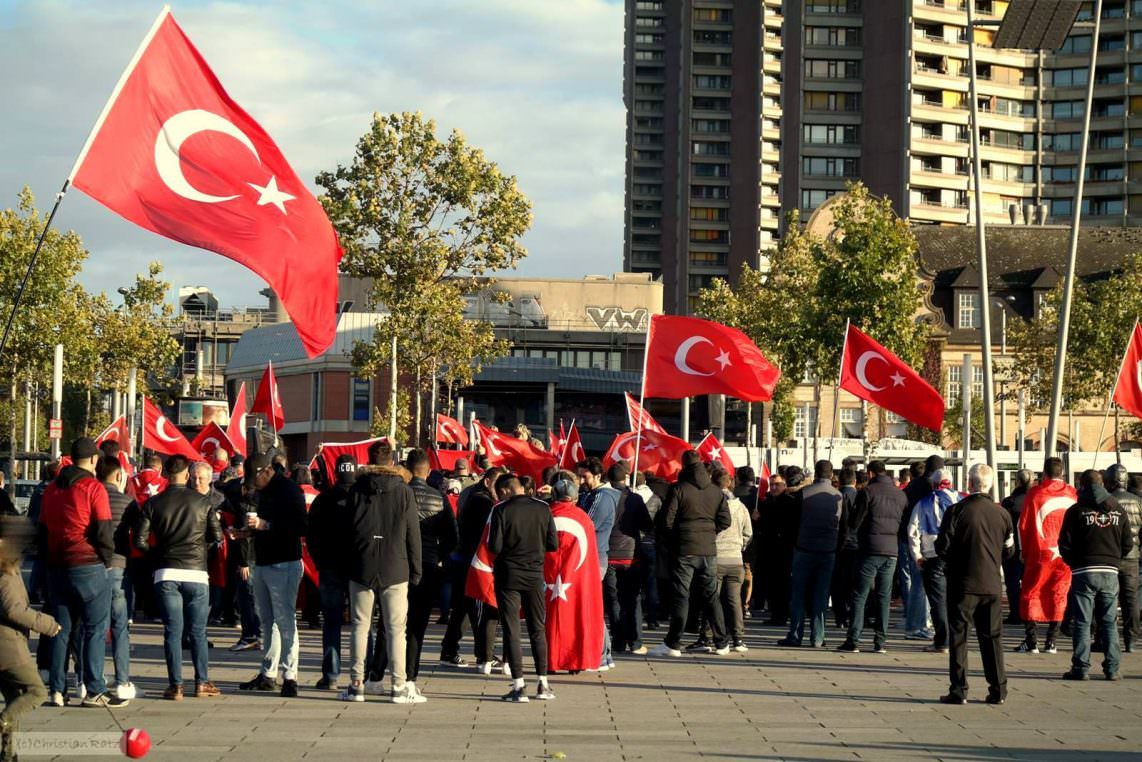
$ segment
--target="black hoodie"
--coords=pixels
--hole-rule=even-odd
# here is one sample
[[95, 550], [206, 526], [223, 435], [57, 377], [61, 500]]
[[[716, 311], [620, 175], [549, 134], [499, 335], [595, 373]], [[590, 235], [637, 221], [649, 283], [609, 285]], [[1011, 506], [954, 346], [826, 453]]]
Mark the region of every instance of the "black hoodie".
[[1059, 537], [1059, 551], [1064, 561], [1071, 569], [1073, 574], [1096, 572], [1118, 573], [1123, 560], [1133, 547], [1134, 541], [1129, 521], [1117, 502], [1101, 485], [1079, 490], [1078, 502], [1069, 508], [1064, 517]]
[[721, 489], [712, 483], [704, 464], [696, 463], [683, 468], [678, 480], [669, 491], [662, 510], [664, 514], [663, 525], [667, 532], [669, 545], [675, 556], [698, 556], [717, 557], [716, 534], [730, 527], [732, 520], [727, 501]]
[[396, 468], [385, 466], [369, 466], [353, 486], [351, 498], [351, 527], [348, 545], [352, 554], [348, 568], [350, 580], [369, 587], [381, 588], [405, 582], [415, 586], [420, 580], [422, 571], [422, 551], [417, 504], [413, 492]]

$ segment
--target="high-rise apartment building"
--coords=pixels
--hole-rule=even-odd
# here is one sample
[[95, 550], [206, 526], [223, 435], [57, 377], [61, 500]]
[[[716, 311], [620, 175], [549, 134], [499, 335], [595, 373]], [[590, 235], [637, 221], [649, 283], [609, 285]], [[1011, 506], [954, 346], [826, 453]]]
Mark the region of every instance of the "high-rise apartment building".
[[717, 277], [733, 277], [746, 264], [757, 267], [762, 252], [775, 242], [779, 220], [782, 18], [780, 0], [627, 0], [624, 96], [628, 111], [625, 270], [652, 273], [663, 278], [665, 309], [682, 314], [691, 308], [698, 291]]

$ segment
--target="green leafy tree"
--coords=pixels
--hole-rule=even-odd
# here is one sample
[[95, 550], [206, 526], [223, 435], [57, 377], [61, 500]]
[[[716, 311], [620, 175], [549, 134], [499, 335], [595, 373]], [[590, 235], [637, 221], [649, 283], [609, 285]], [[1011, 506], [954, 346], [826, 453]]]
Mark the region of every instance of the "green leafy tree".
[[428, 385], [435, 369], [442, 380], [467, 385], [482, 364], [508, 352], [509, 344], [497, 340], [489, 323], [462, 319], [466, 298], [491, 285], [495, 271], [515, 268], [526, 252], [519, 239], [531, 224], [530, 203], [517, 186], [516, 178], [505, 174], [456, 130], [443, 140], [437, 138], [435, 123], [418, 113], [374, 115], [369, 131], [359, 140], [352, 163], [318, 175], [317, 182], [324, 190], [321, 200], [337, 230], [345, 253], [341, 269], [352, 276], [371, 279], [370, 306], [386, 308], [390, 317], [377, 326], [373, 342], [357, 344], [352, 357], [358, 374], [369, 377], [390, 364], [392, 337], [396, 336], [401, 371], [413, 375], [417, 370]]

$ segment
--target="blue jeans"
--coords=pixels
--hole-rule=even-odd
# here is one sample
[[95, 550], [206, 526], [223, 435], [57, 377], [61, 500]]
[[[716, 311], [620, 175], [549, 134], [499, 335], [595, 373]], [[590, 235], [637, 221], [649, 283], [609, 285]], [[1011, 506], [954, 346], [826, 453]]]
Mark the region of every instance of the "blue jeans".
[[874, 584], [876, 589], [877, 621], [873, 642], [874, 647], [882, 647], [886, 641], [893, 577], [896, 568], [897, 558], [892, 556], [872, 555], [865, 554], [861, 559], [853, 597], [852, 621], [847, 634], [847, 642], [858, 646], [863, 632], [866, 604]]
[[328, 680], [336, 683], [341, 671], [341, 647], [342, 631], [348, 596], [348, 581], [331, 571], [322, 570], [319, 577], [319, 587], [322, 617], [322, 675]]
[[825, 615], [835, 559], [835, 552], [810, 552], [797, 550], [794, 554], [792, 569], [792, 587], [790, 628], [787, 636], [800, 644], [804, 636], [804, 617], [807, 602], [810, 622], [810, 633], [812, 645], [819, 648], [823, 643], [825, 631]]
[[209, 606], [209, 587], [207, 583], [164, 581], [155, 583], [155, 589], [164, 625], [164, 650], [169, 682], [172, 686], [182, 686], [182, 645], [184, 625], [187, 629], [196, 684], [208, 681], [208, 647], [206, 629]]
[[128, 626], [129, 612], [127, 593], [130, 583], [124, 568], [110, 568], [108, 572], [111, 595], [110, 623], [115, 681], [117, 685], [129, 685], [130, 649]]
[[923, 584], [921, 571], [912, 556], [908, 541], [899, 542], [897, 567], [905, 619], [904, 624], [905, 632], [913, 632], [927, 628], [929, 613], [929, 607]]
[[66, 666], [68, 645], [72, 630], [76, 630], [83, 645], [82, 651], [83, 681], [89, 695], [97, 695], [106, 691], [104, 664], [106, 653], [105, 637], [109, 627], [111, 604], [111, 591], [106, 567], [99, 563], [67, 568], [54, 568], [49, 570], [49, 586], [56, 618], [62, 629], [53, 639], [50, 678], [50, 691], [63, 693], [66, 688]]
[[296, 680], [298, 664], [299, 647], [296, 620], [296, 600], [303, 571], [302, 562], [299, 560], [266, 565], [258, 564], [252, 571], [255, 598], [260, 620], [264, 653], [260, 673], [274, 680], [280, 667], [285, 679]]
[[1091, 621], [1098, 621], [1100, 632], [1106, 634], [1104, 640], [1106, 647], [1103, 663], [1103, 674], [1110, 675], [1118, 673], [1121, 659], [1121, 646], [1117, 633], [1118, 573], [1096, 572], [1087, 572], [1073, 575], [1070, 593], [1070, 601], [1073, 613], [1072, 632], [1073, 647], [1072, 668], [1075, 672], [1088, 673], [1090, 668], [1091, 630]]
[[676, 558], [671, 573], [671, 610], [669, 628], [664, 643], [672, 649], [678, 649], [690, 605], [691, 582], [695, 583], [695, 593], [700, 596], [699, 611], [705, 614], [712, 631], [715, 646], [720, 648], [726, 645], [727, 639], [723, 611], [717, 599], [717, 556], [697, 556], [687, 555]]

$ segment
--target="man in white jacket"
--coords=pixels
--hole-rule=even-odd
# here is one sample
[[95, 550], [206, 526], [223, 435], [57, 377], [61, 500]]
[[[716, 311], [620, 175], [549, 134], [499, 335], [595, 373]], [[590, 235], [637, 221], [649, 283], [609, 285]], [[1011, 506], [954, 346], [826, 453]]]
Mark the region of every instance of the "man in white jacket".
[[946, 510], [962, 498], [952, 487], [948, 470], [939, 469], [929, 475], [933, 491], [918, 501], [913, 509], [907, 528], [909, 547], [913, 558], [921, 570], [924, 589], [929, 602], [934, 631], [934, 640], [924, 651], [948, 654], [948, 619], [946, 602], [947, 590], [943, 561], [936, 554], [935, 543]]

